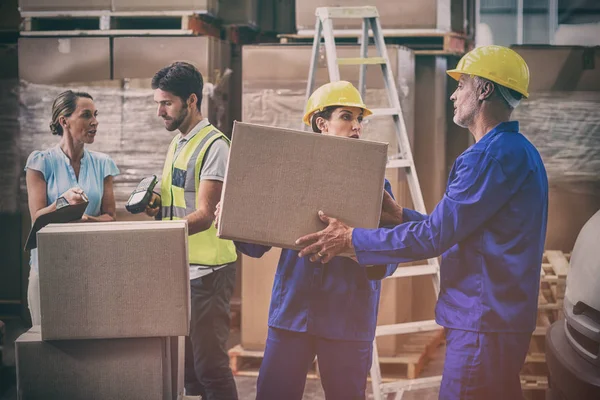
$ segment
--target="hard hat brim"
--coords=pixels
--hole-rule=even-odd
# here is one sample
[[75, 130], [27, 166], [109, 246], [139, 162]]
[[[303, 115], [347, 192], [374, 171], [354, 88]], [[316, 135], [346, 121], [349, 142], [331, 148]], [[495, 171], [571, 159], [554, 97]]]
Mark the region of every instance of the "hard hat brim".
[[454, 69], [450, 70], [447, 70], [446, 73], [455, 80], [458, 81], [463, 74], [480, 76], [481, 77], [489, 80], [513, 90], [514, 90], [524, 96], [524, 98], [529, 98], [529, 93], [515, 86], [511, 87], [511, 85], [507, 84], [497, 83], [495, 78], [490, 76], [486, 76], [483, 74], [473, 74], [472, 72], [468, 72], [458, 69]]
[[[363, 110], [363, 117], [367, 117], [373, 114], [374, 113], [363, 104], [353, 103], [355, 104], [349, 104], [339, 105], [333, 104], [327, 107], [333, 106], [342, 107], [355, 107], [359, 108]], [[303, 121], [307, 126], [311, 126], [311, 120], [312, 116], [315, 112], [322, 111], [320, 108], [316, 108], [307, 112], [303, 117]]]

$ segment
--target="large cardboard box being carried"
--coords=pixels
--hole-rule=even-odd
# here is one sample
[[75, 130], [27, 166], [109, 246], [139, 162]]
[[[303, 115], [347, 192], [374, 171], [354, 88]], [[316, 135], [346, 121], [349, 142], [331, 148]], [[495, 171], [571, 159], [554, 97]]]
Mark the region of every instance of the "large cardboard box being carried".
[[187, 242], [187, 226], [185, 221], [153, 222], [124, 222], [81, 224], [52, 224], [40, 230], [37, 237], [39, 264], [42, 337], [45, 340], [188, 336], [190, 312], [189, 272]]
[[325, 228], [317, 213], [320, 209], [332, 217], [338, 218], [355, 227], [366, 228], [377, 228], [379, 224], [387, 153], [387, 143], [382, 143], [323, 135], [293, 130], [235, 122], [230, 153], [221, 201], [222, 207], [218, 234], [222, 238], [292, 249], [302, 249], [294, 243], [300, 237]]
[[600, 207], [600, 101], [600, 47], [527, 45], [512, 47], [525, 59], [532, 74], [529, 88], [530, 96], [515, 109], [512, 117], [520, 122], [520, 130], [536, 146], [542, 157], [548, 174], [549, 186], [549, 209], [546, 242], [546, 248], [561, 250], [567, 252], [572, 250], [578, 234], [583, 226]]
[[[475, 0], [404, 0], [400, 2], [387, 0], [304, 0], [296, 2], [296, 25], [298, 30], [314, 30], [316, 20], [315, 13], [316, 7], [331, 7], [340, 6], [345, 7], [368, 6], [375, 6], [378, 10], [382, 27], [386, 29], [435, 29], [443, 31], [451, 31], [463, 33], [473, 32], [475, 19]], [[346, 19], [344, 20], [334, 20], [334, 29], [361, 29], [362, 19]]]
[[43, 341], [37, 326], [19, 337], [15, 342], [18, 398], [32, 400], [63, 400], [67, 399], [92, 400], [120, 399], [127, 400], [175, 400], [182, 391], [175, 372], [177, 355], [172, 354], [173, 344], [178, 338], [150, 338], [87, 340]]

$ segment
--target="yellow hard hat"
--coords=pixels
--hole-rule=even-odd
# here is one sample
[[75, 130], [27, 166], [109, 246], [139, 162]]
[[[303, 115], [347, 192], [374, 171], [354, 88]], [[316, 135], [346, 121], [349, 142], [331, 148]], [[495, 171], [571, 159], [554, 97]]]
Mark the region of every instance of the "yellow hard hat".
[[311, 117], [315, 112], [322, 111], [327, 107], [332, 106], [336, 106], [357, 107], [363, 109], [363, 117], [373, 114], [365, 105], [358, 90], [349, 81], [337, 81], [323, 85], [314, 91], [308, 100], [303, 121], [306, 125], [311, 126]]
[[472, 75], [481, 77], [518, 92], [525, 97], [529, 96], [528, 92], [529, 78], [529, 69], [524, 59], [517, 53], [510, 48], [494, 45], [489, 45], [476, 48], [463, 56], [455, 69], [449, 70], [447, 72], [449, 76], [458, 81], [462, 74]]

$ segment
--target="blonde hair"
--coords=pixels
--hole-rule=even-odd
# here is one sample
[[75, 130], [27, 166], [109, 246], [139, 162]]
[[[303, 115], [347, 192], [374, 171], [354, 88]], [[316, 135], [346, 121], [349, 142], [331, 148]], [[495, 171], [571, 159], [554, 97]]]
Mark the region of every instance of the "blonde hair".
[[76, 109], [78, 98], [84, 97], [93, 100], [92, 96], [85, 92], [75, 92], [70, 89], [59, 94], [53, 102], [52, 111], [52, 119], [49, 125], [51, 131], [53, 135], [63, 136], [63, 128], [59, 121], [60, 117], [69, 117]]

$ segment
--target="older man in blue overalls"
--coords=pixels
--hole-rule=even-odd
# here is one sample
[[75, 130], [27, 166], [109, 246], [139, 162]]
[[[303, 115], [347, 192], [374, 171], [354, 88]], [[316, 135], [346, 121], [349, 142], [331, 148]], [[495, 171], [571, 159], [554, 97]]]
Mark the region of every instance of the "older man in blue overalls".
[[459, 156], [451, 170], [445, 195], [430, 215], [398, 207], [403, 216], [403, 223], [389, 229], [368, 230], [349, 227], [340, 221], [320, 214], [321, 219], [329, 225], [325, 230], [299, 239], [298, 243], [307, 245], [299, 256], [308, 255], [325, 263], [339, 253], [354, 254], [360, 264], [397, 263], [442, 256], [440, 293], [436, 309], [436, 321], [446, 328], [447, 346], [440, 399], [511, 399], [522, 398], [519, 373], [525, 359], [531, 335], [535, 327], [541, 263], [546, 232], [548, 189], [546, 172], [538, 151], [519, 131], [518, 121], [510, 121], [511, 113], [522, 97], [528, 97], [529, 70], [524, 60], [512, 50], [498, 46], [485, 46], [473, 50], [461, 59], [456, 69], [447, 72], [458, 81], [458, 87], [451, 97], [455, 109], [454, 122], [470, 130], [477, 142]]

